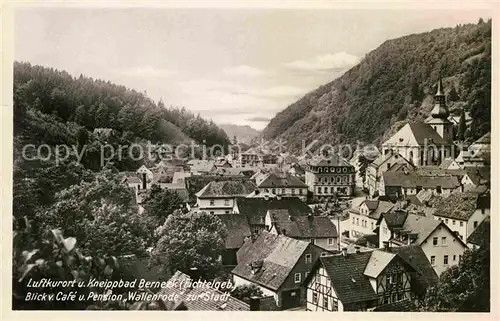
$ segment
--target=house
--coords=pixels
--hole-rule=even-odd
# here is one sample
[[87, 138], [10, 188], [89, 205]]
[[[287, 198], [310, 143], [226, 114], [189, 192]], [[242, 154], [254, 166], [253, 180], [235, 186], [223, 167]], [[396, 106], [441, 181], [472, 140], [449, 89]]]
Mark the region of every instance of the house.
[[351, 227], [350, 238], [357, 238], [363, 235], [368, 234], [372, 234], [375, 229], [377, 225], [377, 222], [381, 215], [390, 211], [394, 207], [393, 203], [387, 201], [373, 200], [365, 200], [360, 204], [358, 212], [352, 208], [349, 212], [349, 216]]
[[468, 238], [467, 240], [467, 244], [469, 248], [476, 249], [480, 247], [481, 245], [490, 243], [491, 233], [491, 229], [490, 216], [487, 216], [471, 234]]
[[441, 201], [433, 215], [435, 219], [444, 222], [452, 231], [456, 232], [460, 239], [467, 243], [469, 237], [482, 221], [490, 215], [490, 197], [489, 192], [479, 193], [465, 192], [467, 193], [456, 193]]
[[256, 184], [260, 192], [270, 193], [276, 195], [278, 195], [284, 198], [291, 197], [297, 197], [306, 203], [307, 199], [307, 192], [308, 186], [298, 178], [287, 173], [281, 173], [271, 172], [264, 175], [258, 176], [256, 179]]
[[396, 164], [406, 164], [413, 169], [414, 167], [411, 163], [398, 153], [391, 150], [384, 155], [380, 155], [372, 162], [367, 166], [365, 174], [365, 188], [367, 188], [370, 196], [374, 196], [377, 191], [377, 194], [379, 189], [378, 185], [383, 172], [390, 170], [391, 167]]
[[452, 192], [460, 190], [461, 186], [459, 181], [456, 176], [449, 175], [447, 176], [430, 176], [422, 175], [417, 172], [396, 172], [388, 171], [383, 173], [380, 184], [379, 193], [380, 196], [386, 196], [392, 199], [399, 199], [404, 196], [415, 195], [424, 190], [429, 190], [435, 195], [449, 196]]
[[[460, 114], [458, 115], [450, 115], [447, 119], [453, 123], [453, 125], [458, 126], [460, 122], [460, 118], [461, 118]], [[465, 122], [466, 126], [469, 126], [471, 124], [472, 120], [472, 119], [469, 112], [464, 112], [465, 118]]]
[[488, 132], [470, 145], [467, 149], [463, 149], [455, 160], [459, 166], [463, 167], [472, 167], [489, 166], [491, 162], [491, 134], [492, 133]]
[[232, 214], [221, 214], [217, 216], [222, 222], [226, 228], [228, 233], [225, 240], [225, 244], [224, 251], [222, 255], [222, 264], [225, 266], [229, 266], [233, 267], [237, 265], [237, 257], [236, 252], [240, 249], [247, 239], [251, 238], [252, 234], [246, 216], [242, 215]]
[[134, 189], [136, 193], [143, 188], [143, 183], [141, 179], [135, 175], [132, 175], [128, 176], [124, 176], [121, 181], [121, 183], [126, 185], [129, 187]]
[[238, 157], [237, 164], [242, 167], [251, 166], [264, 168], [275, 167], [278, 162], [278, 155], [270, 151], [256, 148], [251, 148], [244, 152], [239, 153]]
[[445, 223], [435, 219], [409, 213], [407, 211], [397, 210], [382, 215], [378, 222], [379, 228], [379, 246], [383, 248], [387, 244], [394, 246], [419, 245], [422, 249], [436, 272], [439, 276], [445, 270], [450, 267], [458, 264], [467, 246]]
[[477, 188], [481, 186], [488, 186], [490, 183], [490, 167], [478, 167], [474, 168], [470, 167], [465, 169], [464, 174], [461, 179], [461, 183], [463, 187], [463, 191], [471, 190]]
[[417, 270], [399, 254], [381, 250], [374, 250], [369, 252], [361, 252], [349, 253], [343, 250], [341, 254], [319, 258], [305, 282], [307, 286], [307, 311], [366, 311], [377, 306], [412, 299], [412, 275]]
[[174, 184], [185, 184], [185, 180], [186, 178], [191, 176], [191, 173], [189, 172], [179, 172], [181, 171], [173, 173], [172, 182]]
[[287, 172], [289, 173], [289, 174], [302, 179], [305, 175], [305, 171], [303, 167], [300, 164], [294, 163], [292, 164], [291, 164]]
[[216, 170], [215, 162], [214, 161], [206, 160], [190, 160], [188, 163], [189, 168], [192, 175], [204, 175], [213, 174]]
[[313, 194], [314, 199], [318, 201], [332, 199], [341, 196], [347, 197], [354, 195], [355, 185], [355, 171], [354, 166], [338, 155], [329, 155], [331, 156], [313, 159], [308, 161], [306, 169], [305, 182]]
[[445, 158], [439, 166], [439, 168], [445, 170], [449, 169], [453, 170], [462, 168], [459, 165], [453, 158], [449, 157], [447, 158]]
[[273, 296], [277, 306], [280, 310], [284, 310], [298, 307], [304, 304], [305, 300], [305, 289], [303, 285], [304, 280], [316, 261], [324, 250], [311, 243], [291, 238], [284, 235], [278, 235], [263, 231], [259, 235], [254, 241], [248, 240], [237, 253], [238, 264], [232, 271], [233, 278], [235, 286], [256, 284], [266, 296]]
[[225, 158], [218, 158], [218, 159], [214, 161], [214, 166], [215, 164], [216, 169], [223, 168], [231, 168], [232, 166], [230, 162]]
[[239, 180], [224, 180], [222, 181], [213, 181], [209, 183], [196, 194], [197, 200], [197, 206], [200, 211], [206, 211], [212, 214], [230, 214], [233, 209], [236, 196], [237, 197], [245, 197], [257, 188], [251, 181]]
[[236, 214], [241, 214], [246, 216], [252, 232], [254, 235], [258, 235], [262, 231], [266, 229], [265, 219], [268, 211], [271, 210], [287, 209], [291, 216], [306, 216], [312, 212], [312, 209], [298, 198], [289, 198], [285, 199], [271, 198], [236, 198], [232, 212]]
[[154, 176], [153, 171], [148, 168], [144, 165], [142, 165], [136, 172], [139, 176], [143, 182], [145, 182], [152, 181]]
[[305, 216], [292, 216], [287, 209], [272, 209], [267, 211], [265, 222], [266, 227], [269, 232], [273, 234], [284, 235], [293, 238], [309, 242], [329, 251], [338, 250], [338, 233], [336, 227], [328, 217], [324, 216], [313, 216], [312, 212]]
[[166, 300], [165, 305], [171, 310], [175, 306], [182, 302], [185, 307], [183, 310], [194, 311], [249, 311], [250, 307], [248, 304], [235, 298], [230, 295], [210, 286], [192, 286], [193, 282], [199, 280], [193, 280], [187, 275], [177, 270], [174, 274], [166, 283], [174, 286], [164, 286], [157, 294], [167, 298], [176, 298], [176, 300]]

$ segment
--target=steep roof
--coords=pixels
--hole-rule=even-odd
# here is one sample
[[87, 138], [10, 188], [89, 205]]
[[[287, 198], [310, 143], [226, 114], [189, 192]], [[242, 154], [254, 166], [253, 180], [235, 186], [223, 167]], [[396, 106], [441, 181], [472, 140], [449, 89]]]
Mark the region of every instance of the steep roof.
[[416, 122], [414, 123], [409, 123], [410, 128], [412, 133], [416, 140], [419, 145], [424, 145], [427, 138], [429, 146], [430, 144], [441, 145], [449, 145], [453, 142], [444, 140], [429, 124], [420, 122]]
[[228, 235], [225, 241], [225, 249], [239, 249], [244, 243], [246, 238], [251, 236], [251, 231], [247, 219], [244, 215], [238, 214], [222, 214], [217, 216], [222, 222], [225, 226], [228, 232]]
[[385, 213], [389, 212], [394, 206], [392, 202], [376, 200], [366, 200], [361, 203], [365, 203], [370, 211], [369, 216], [375, 219], [379, 219], [380, 216]]
[[298, 178], [294, 176], [287, 173], [268, 173], [267, 175], [261, 178], [257, 182], [257, 186], [260, 188], [273, 188], [290, 187], [307, 188], [308, 186]]
[[290, 216], [289, 211], [285, 209], [286, 210], [269, 210], [268, 213], [271, 217], [271, 221], [280, 235], [285, 230], [286, 235], [293, 238], [331, 238], [338, 237], [338, 235], [336, 227], [328, 217], [324, 216], [313, 216], [312, 214], [309, 216]]
[[256, 198], [236, 198], [236, 204], [240, 213], [246, 216], [250, 225], [264, 225], [264, 221], [268, 210], [275, 209], [288, 209], [290, 216], [307, 216], [307, 214], [312, 212], [311, 208], [297, 197], [290, 197], [288, 198], [279, 199], [273, 198], [274, 199]]
[[412, 288], [416, 293], [425, 294], [428, 288], [437, 284], [439, 279], [434, 269], [430, 263], [420, 245], [408, 245], [410, 246], [395, 247], [391, 247], [390, 251], [397, 254], [410, 265], [415, 269], [415, 273], [413, 273]]
[[343, 304], [347, 304], [361, 301], [376, 300], [377, 296], [370, 283], [369, 278], [364, 275], [365, 268], [371, 256], [372, 252], [363, 252], [359, 253], [349, 253], [345, 256], [341, 255], [337, 255], [322, 257], [318, 258], [330, 278], [332, 286], [333, 286], [340, 300]]
[[370, 211], [377, 209], [379, 202], [379, 200], [365, 200], [360, 204], [365, 204]]
[[[231, 296], [223, 296], [224, 293], [212, 287], [199, 286], [193, 287], [185, 286], [192, 281], [189, 276], [177, 270], [168, 282], [172, 284], [177, 284], [178, 286], [163, 287], [158, 293], [168, 296], [177, 294], [179, 299], [178, 300], [183, 302], [189, 311], [249, 311], [250, 309], [248, 304]], [[166, 306], [174, 306], [177, 302], [166, 302]], [[216, 297], [219, 299], [201, 299], [204, 297]], [[189, 298], [201, 298], [194, 300]], [[221, 299], [225, 297], [225, 301]]]
[[460, 220], [468, 221], [474, 213], [477, 207], [478, 195], [473, 193], [458, 193], [450, 195], [448, 198], [443, 199], [437, 207], [435, 214], [437, 216]]
[[230, 180], [228, 181], [213, 181], [209, 183], [195, 195], [199, 198], [227, 197], [246, 196], [254, 191], [257, 187], [253, 183], [249, 181], [237, 180]]
[[[313, 246], [308, 242], [297, 240], [286, 236], [273, 234], [263, 231], [259, 235], [255, 241], [248, 240], [240, 249], [237, 253], [238, 264], [232, 271], [233, 274], [263, 286], [272, 290], [278, 290], [287, 278], [295, 265], [309, 246]], [[252, 273], [252, 269], [250, 265], [255, 262], [259, 262], [263, 264], [256, 273]]]
[[408, 214], [406, 211], [395, 210], [384, 214], [379, 218], [379, 224], [382, 219], [385, 219], [386, 223], [390, 229], [393, 228], [400, 228], [403, 226]]
[[396, 256], [396, 254], [378, 250], [374, 250], [368, 261], [364, 270], [364, 275], [368, 276], [372, 278], [377, 278], [380, 274], [387, 266]]
[[404, 230], [410, 231], [417, 234], [417, 237], [414, 243], [419, 245], [428, 238], [431, 233], [441, 224], [446, 225], [440, 221], [435, 219], [413, 214], [408, 214], [403, 226]]

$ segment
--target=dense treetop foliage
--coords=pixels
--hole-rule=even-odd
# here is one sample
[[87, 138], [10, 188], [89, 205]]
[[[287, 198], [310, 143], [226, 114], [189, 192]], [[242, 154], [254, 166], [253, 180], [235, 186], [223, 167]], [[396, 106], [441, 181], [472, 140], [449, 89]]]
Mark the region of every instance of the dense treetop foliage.
[[478, 138], [490, 130], [491, 122], [490, 112], [491, 108], [491, 21], [474, 24], [460, 25], [453, 28], [443, 28], [420, 34], [414, 34], [384, 42], [381, 46], [366, 55], [362, 61], [339, 78], [309, 93], [296, 102], [277, 114], [263, 131], [263, 138], [268, 139], [284, 138], [295, 152], [300, 149], [302, 140], [306, 139], [306, 146], [315, 139], [322, 143], [354, 143], [358, 140], [367, 143], [377, 143], [402, 126], [405, 121], [422, 121], [427, 118], [432, 107], [432, 97], [436, 91], [436, 85], [441, 75], [443, 79], [448, 104], [451, 111], [463, 107], [469, 112], [473, 120], [469, 134], [471, 139]]

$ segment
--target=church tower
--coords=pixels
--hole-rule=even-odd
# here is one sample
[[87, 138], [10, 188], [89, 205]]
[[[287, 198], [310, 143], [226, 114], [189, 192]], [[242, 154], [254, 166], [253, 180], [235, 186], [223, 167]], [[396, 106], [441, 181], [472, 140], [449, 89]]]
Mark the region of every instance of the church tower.
[[445, 96], [442, 83], [442, 79], [440, 78], [438, 85], [437, 91], [434, 97], [434, 106], [431, 112], [431, 117], [427, 118], [426, 123], [430, 125], [444, 140], [448, 141], [452, 141], [452, 123], [449, 119], [448, 121], [449, 113], [445, 100]]

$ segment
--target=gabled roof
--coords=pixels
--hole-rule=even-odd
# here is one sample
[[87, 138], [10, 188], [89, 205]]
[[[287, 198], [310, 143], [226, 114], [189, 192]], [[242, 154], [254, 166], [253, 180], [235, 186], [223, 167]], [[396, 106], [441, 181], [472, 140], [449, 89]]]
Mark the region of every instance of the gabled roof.
[[372, 254], [371, 252], [363, 252], [359, 253], [349, 253], [345, 256], [341, 255], [337, 255], [322, 257], [319, 258], [320, 263], [324, 268], [330, 278], [333, 287], [339, 299], [343, 304], [347, 304], [356, 302], [374, 300], [378, 298], [370, 283], [369, 278], [364, 275], [364, 271], [369, 260]]
[[384, 214], [380, 217], [377, 223], [377, 225], [382, 221], [380, 220], [385, 219], [386, 223], [387, 224], [389, 229], [396, 228], [400, 228], [403, 226], [408, 214], [406, 211], [395, 210]]
[[260, 188], [279, 188], [288, 187], [307, 188], [308, 186], [298, 178], [294, 176], [287, 173], [269, 173], [263, 177], [259, 177], [259, 181], [257, 181], [257, 186]]
[[329, 157], [316, 157], [310, 160], [309, 160], [307, 164], [311, 166], [347, 166], [352, 167], [352, 165], [346, 160], [338, 155], [334, 154], [332, 155], [327, 156]]
[[[491, 234], [491, 229], [490, 218], [488, 215], [476, 228], [470, 235], [467, 239], [467, 243], [473, 244], [475, 245], [479, 245], [483, 243], [488, 243], [490, 242]], [[482, 239], [485, 238], [487, 239]]]
[[217, 216], [222, 222], [225, 226], [228, 232], [228, 236], [225, 240], [225, 249], [239, 249], [244, 243], [246, 238], [251, 236], [251, 231], [247, 219], [244, 215], [238, 214], [222, 214]]
[[448, 169], [450, 165], [451, 165], [456, 161], [453, 158], [449, 157], [447, 158], [445, 158], [439, 166], [440, 169]]
[[436, 188], [439, 186], [444, 189], [452, 189], [460, 187], [460, 183], [456, 176], [423, 176], [413, 172], [407, 173], [401, 172], [397, 172], [387, 171], [383, 173], [384, 186], [396, 186], [404, 188], [415, 188], [420, 185], [423, 188]]
[[127, 176], [122, 179], [122, 183], [137, 184], [142, 184], [142, 180], [140, 179], [136, 176]]
[[441, 217], [468, 221], [475, 211], [477, 207], [477, 203], [479, 195], [472, 193], [457, 193], [449, 196], [441, 201], [436, 210], [435, 215]]
[[[165, 296], [178, 295], [178, 301], [183, 301], [188, 311], [249, 311], [250, 309], [248, 304], [233, 297], [223, 295], [224, 293], [214, 288], [205, 286], [197, 287], [190, 287], [186, 285], [193, 281], [189, 276], [177, 270], [174, 275], [167, 281], [172, 284], [176, 284], [177, 286], [164, 287], [158, 293]], [[178, 302], [166, 302], [167, 307], [168, 306], [172, 307]], [[204, 296], [210, 298], [213, 296], [219, 299], [203, 299]], [[192, 299], [190, 298], [200, 298], [198, 299]]]
[[416, 293], [425, 294], [428, 288], [437, 284], [439, 279], [434, 269], [430, 263], [420, 245], [408, 245], [410, 246], [394, 247], [389, 248], [391, 252], [396, 253], [404, 260], [415, 269], [416, 273], [413, 273], [412, 288]]
[[444, 140], [429, 124], [420, 122], [416, 122], [414, 123], [409, 123], [410, 128], [416, 140], [419, 145], [424, 145], [427, 138], [428, 144], [443, 145], [449, 145], [453, 142]]
[[226, 181], [213, 181], [209, 183], [195, 195], [199, 198], [227, 197], [233, 197], [240, 196], [244, 197], [253, 192], [257, 187], [253, 183], [249, 181], [239, 180], [230, 180]]
[[419, 245], [429, 237], [432, 232], [441, 224], [446, 225], [440, 221], [435, 219], [413, 214], [408, 214], [404, 223], [403, 229], [411, 232], [417, 234], [417, 237], [413, 244]]
[[396, 254], [378, 250], [374, 250], [368, 261], [364, 270], [364, 275], [373, 278], [377, 278], [380, 274], [396, 256]]
[[361, 203], [362, 204], [366, 204], [366, 205], [370, 211], [369, 215], [370, 217], [378, 220], [381, 215], [390, 211], [394, 206], [392, 202], [376, 200], [366, 200]]
[[474, 168], [467, 168], [465, 169], [465, 173], [473, 183], [475, 185], [485, 184], [490, 181], [490, 174], [491, 172], [490, 167], [476, 167]]
[[338, 237], [338, 235], [336, 227], [328, 217], [324, 216], [313, 216], [312, 214], [308, 216], [291, 216], [288, 210], [284, 209], [278, 210], [273, 209], [268, 211], [272, 223], [279, 234], [283, 234], [284, 230], [285, 235], [294, 238], [333, 238]]
[[[238, 265], [232, 270], [232, 274], [236, 275], [254, 283], [259, 284], [274, 291], [278, 290], [283, 284], [302, 255], [312, 245], [308, 242], [294, 239], [286, 236], [273, 234], [263, 231], [259, 235], [255, 241], [248, 240], [240, 249], [237, 254]], [[261, 266], [256, 273], [252, 273], [251, 263], [261, 262]]]
[[236, 205], [241, 213], [247, 217], [250, 225], [264, 225], [264, 221], [268, 210], [275, 209], [287, 209], [292, 216], [305, 216], [312, 212], [311, 208], [297, 197], [291, 197], [280, 199], [275, 198], [271, 199], [259, 198], [236, 198]]

